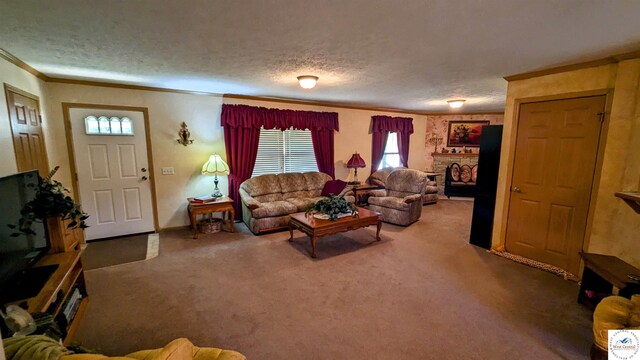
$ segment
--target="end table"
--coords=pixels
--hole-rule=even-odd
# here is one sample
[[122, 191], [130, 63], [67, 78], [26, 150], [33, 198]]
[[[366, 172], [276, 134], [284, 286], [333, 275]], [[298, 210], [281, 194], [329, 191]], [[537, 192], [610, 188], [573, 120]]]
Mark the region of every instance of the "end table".
[[198, 235], [196, 218], [198, 214], [210, 214], [221, 211], [223, 224], [225, 223], [225, 217], [229, 217], [226, 221], [228, 221], [229, 232], [235, 232], [234, 226], [235, 214], [233, 206], [233, 200], [227, 196], [223, 196], [213, 201], [201, 203], [192, 202], [193, 198], [188, 198], [189, 203], [188, 207], [188, 211], [194, 239], [197, 239]]
[[361, 206], [368, 205], [367, 199], [367, 195], [369, 195], [371, 190], [383, 189], [384, 187], [376, 185], [364, 184], [353, 186], [352, 190], [354, 194], [355, 200], [355, 204]]

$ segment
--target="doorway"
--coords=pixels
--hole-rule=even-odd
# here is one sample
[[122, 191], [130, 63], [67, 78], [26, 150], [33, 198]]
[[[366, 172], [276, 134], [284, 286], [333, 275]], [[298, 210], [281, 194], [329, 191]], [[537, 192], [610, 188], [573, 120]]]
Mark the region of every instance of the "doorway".
[[84, 211], [90, 214], [85, 231], [85, 237], [87, 241], [126, 235], [156, 231], [157, 225], [157, 216], [150, 145], [148, 141], [148, 122], [147, 109], [126, 107], [92, 105], [62, 104], [67, 121], [72, 169], [75, 173], [74, 188]]
[[508, 252], [562, 268], [574, 274], [578, 274], [580, 263], [580, 254], [585, 236], [604, 114], [606, 95], [527, 103], [520, 105], [509, 209], [505, 245]]
[[20, 172], [37, 169], [41, 177], [45, 177], [49, 171], [48, 161], [47, 157], [42, 128], [42, 121], [38, 97], [4, 83], [5, 92], [11, 126], [13, 142], [16, 159], [17, 170]]

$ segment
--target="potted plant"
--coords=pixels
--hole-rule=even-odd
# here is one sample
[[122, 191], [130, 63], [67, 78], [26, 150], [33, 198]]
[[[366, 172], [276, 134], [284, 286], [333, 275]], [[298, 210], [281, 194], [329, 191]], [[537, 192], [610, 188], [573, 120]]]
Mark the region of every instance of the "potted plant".
[[19, 237], [20, 233], [34, 235], [36, 233], [30, 228], [34, 222], [43, 222], [47, 219], [52, 218], [59, 218], [63, 220], [69, 220], [67, 228], [72, 229], [79, 228], [83, 229], [89, 227], [84, 221], [90, 216], [83, 212], [80, 206], [69, 195], [69, 190], [64, 187], [60, 182], [51, 179], [60, 167], [56, 166], [45, 178], [40, 178], [40, 184], [37, 190], [35, 198], [26, 204], [21, 211], [21, 217], [17, 225], [10, 225], [8, 226], [19, 231], [11, 235]]
[[330, 221], [334, 221], [343, 216], [353, 215], [357, 214], [357, 210], [353, 203], [349, 202], [342, 196], [337, 196], [330, 193], [326, 198], [318, 201], [313, 204], [306, 210], [306, 214], [315, 213], [313, 212], [324, 214], [327, 216]]

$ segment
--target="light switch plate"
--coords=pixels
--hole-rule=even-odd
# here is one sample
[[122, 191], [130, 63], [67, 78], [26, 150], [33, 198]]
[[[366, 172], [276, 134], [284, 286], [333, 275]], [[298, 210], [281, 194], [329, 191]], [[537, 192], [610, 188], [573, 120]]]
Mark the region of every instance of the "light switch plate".
[[162, 170], [162, 175], [174, 175], [174, 168], [172, 167], [163, 167]]

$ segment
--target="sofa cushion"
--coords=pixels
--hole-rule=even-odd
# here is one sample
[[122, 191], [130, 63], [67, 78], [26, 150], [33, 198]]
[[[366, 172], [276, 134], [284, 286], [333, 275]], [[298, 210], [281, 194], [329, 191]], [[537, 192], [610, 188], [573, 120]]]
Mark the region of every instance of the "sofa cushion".
[[403, 211], [408, 211], [411, 205], [405, 202], [403, 198], [395, 197], [389, 196], [391, 197], [370, 197], [368, 200], [369, 204], [376, 205], [382, 207], [390, 208]]
[[[307, 172], [303, 174], [307, 183], [306, 189], [314, 192], [315, 196], [319, 196], [321, 191], [323, 188], [326, 182], [332, 180], [331, 176], [327, 174], [320, 172]], [[284, 189], [287, 190], [289, 189]]]
[[250, 211], [254, 218], [261, 218], [286, 215], [297, 212], [297, 207], [293, 204], [289, 202], [285, 201], [274, 201], [270, 202], [266, 202], [262, 203], [260, 207]]
[[265, 203], [275, 201], [282, 201], [283, 199], [282, 193], [278, 192], [278, 193], [267, 194], [256, 196], [253, 198], [261, 203]]
[[141, 351], [127, 355], [127, 357], [146, 360], [191, 360], [194, 358], [195, 348], [191, 342], [185, 338], [180, 338], [172, 341], [161, 349]]
[[306, 211], [309, 207], [310, 206], [317, 201], [318, 201], [325, 198], [323, 197], [294, 197], [290, 198], [287, 198], [285, 201], [289, 202], [294, 205], [296, 206], [298, 212]]
[[337, 195], [341, 194], [347, 185], [347, 182], [346, 182], [342, 180], [338, 179], [336, 180], [331, 180], [325, 183], [325, 184], [321, 192], [322, 197], [323, 196], [327, 196], [330, 194]]
[[282, 195], [282, 200], [285, 200], [289, 198], [297, 198], [314, 197], [319, 195], [314, 192], [315, 191], [303, 190], [301, 191], [295, 191], [289, 192], [285, 191]]
[[366, 182], [372, 185], [382, 186], [384, 187], [389, 176], [391, 172], [397, 169], [401, 169], [404, 167], [388, 167], [376, 171], [370, 175]]
[[[386, 186], [387, 189], [399, 192], [403, 192], [417, 194], [423, 193], [427, 179], [426, 173], [417, 170], [409, 169], [399, 169], [391, 172], [387, 179]], [[389, 193], [390, 196], [404, 196], [402, 195], [394, 195]]]
[[272, 194], [277, 193], [281, 193], [282, 189], [280, 185], [280, 181], [278, 179], [278, 175], [270, 174], [262, 175], [247, 180], [242, 183], [241, 186], [250, 196], [255, 197], [262, 195]]
[[439, 192], [437, 186], [434, 186], [428, 185], [426, 186], [425, 187], [425, 194], [431, 194]]
[[291, 192], [300, 191], [304, 191], [308, 190], [307, 182], [305, 176], [301, 173], [284, 173], [276, 175], [282, 192], [284, 193]]

